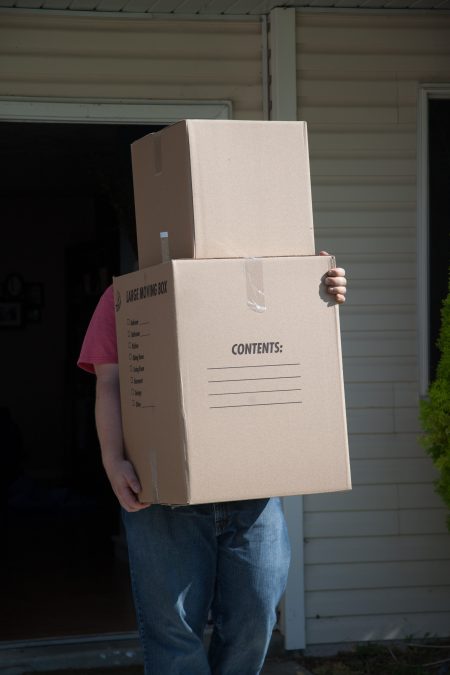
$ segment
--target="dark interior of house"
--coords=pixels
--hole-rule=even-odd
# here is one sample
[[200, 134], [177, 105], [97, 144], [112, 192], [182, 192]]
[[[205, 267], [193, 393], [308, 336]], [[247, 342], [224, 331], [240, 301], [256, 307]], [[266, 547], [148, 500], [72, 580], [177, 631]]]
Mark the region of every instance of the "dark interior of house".
[[0, 123], [0, 145], [3, 171], [1, 197], [3, 244], [0, 248], [0, 335], [2, 367], [0, 404], [1, 444], [1, 523], [4, 552], [1, 558], [0, 594], [2, 601], [0, 640], [5, 641], [132, 631], [136, 628], [129, 587], [127, 560], [118, 504], [103, 472], [94, 422], [95, 377], [75, 367], [85, 329], [101, 294], [111, 282], [113, 275], [132, 270], [135, 257], [134, 225], [130, 143], [156, 127], [85, 124]]

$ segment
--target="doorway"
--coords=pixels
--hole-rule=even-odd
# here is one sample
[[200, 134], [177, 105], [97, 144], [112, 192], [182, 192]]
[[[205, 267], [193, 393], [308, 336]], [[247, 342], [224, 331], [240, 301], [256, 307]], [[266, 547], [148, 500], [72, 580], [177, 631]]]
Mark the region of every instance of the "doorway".
[[[130, 156], [130, 142], [161, 126], [102, 124], [58, 124], [1, 122], [0, 143], [4, 173], [0, 187], [4, 245], [0, 248], [0, 347], [2, 374], [0, 390], [1, 455], [1, 526], [4, 545], [0, 581], [2, 604], [0, 635], [2, 641], [25, 640], [135, 631], [135, 620], [129, 588], [127, 558], [120, 523], [119, 507], [103, 473], [93, 420], [95, 378], [75, 367], [86, 325], [101, 294], [110, 283], [113, 275], [125, 271], [123, 251], [133, 251], [135, 230]], [[131, 267], [133, 254], [127, 254], [127, 263]]]

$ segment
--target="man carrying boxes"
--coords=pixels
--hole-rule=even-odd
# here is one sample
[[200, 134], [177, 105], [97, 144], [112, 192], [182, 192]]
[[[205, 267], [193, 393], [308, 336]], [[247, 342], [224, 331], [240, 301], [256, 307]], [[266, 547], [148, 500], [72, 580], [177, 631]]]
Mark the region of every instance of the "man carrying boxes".
[[[279, 496], [350, 489], [337, 304], [345, 301], [346, 276], [329, 255], [314, 256], [314, 250], [306, 127], [300, 122], [184, 121], [137, 141], [132, 148], [140, 271], [117, 278], [101, 299], [90, 324], [78, 364], [97, 375], [96, 419], [104, 467], [121, 506], [128, 540], [132, 584], [147, 675], [257, 675], [261, 670], [276, 617], [275, 610], [285, 587], [289, 562], [289, 544]], [[208, 654], [204, 651], [202, 635], [210, 611], [215, 625]], [[160, 233], [168, 246], [172, 260], [161, 262]]]

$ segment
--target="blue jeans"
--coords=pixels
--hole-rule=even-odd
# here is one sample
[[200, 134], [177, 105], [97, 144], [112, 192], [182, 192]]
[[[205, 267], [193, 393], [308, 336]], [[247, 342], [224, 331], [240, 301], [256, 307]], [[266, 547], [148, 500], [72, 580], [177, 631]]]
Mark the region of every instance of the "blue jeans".
[[[275, 498], [177, 507], [155, 505], [134, 513], [122, 512], [127, 534], [133, 595], [144, 654], [146, 675], [257, 675], [261, 671], [276, 618], [276, 607], [285, 588], [289, 564], [290, 548], [280, 499]], [[203, 633], [210, 610], [214, 627], [208, 654], [203, 646]]]

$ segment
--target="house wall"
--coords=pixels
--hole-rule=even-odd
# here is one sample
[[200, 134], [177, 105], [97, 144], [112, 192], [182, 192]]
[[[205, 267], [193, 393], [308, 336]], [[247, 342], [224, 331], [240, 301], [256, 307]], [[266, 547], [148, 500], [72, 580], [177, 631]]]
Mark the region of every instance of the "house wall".
[[296, 13], [298, 119], [309, 122], [313, 198], [318, 251], [321, 247], [336, 254], [340, 265], [346, 267], [352, 290], [347, 305], [341, 310], [341, 317], [353, 484], [352, 493], [305, 497], [305, 588], [307, 644], [395, 638], [428, 634], [447, 635], [450, 624], [450, 539], [445, 524], [446, 511], [432, 488], [435, 475], [432, 465], [419, 444], [417, 331], [416, 226], [416, 125], [418, 84], [450, 81], [450, 17]]
[[139, 99], [150, 100], [160, 99], [183, 100], [226, 99], [232, 101], [234, 117], [238, 119], [263, 119], [261, 60], [261, 23], [256, 16], [254, 22], [162, 21], [108, 18], [22, 15], [3, 14], [0, 29], [0, 54], [2, 61], [0, 77], [0, 96]]

